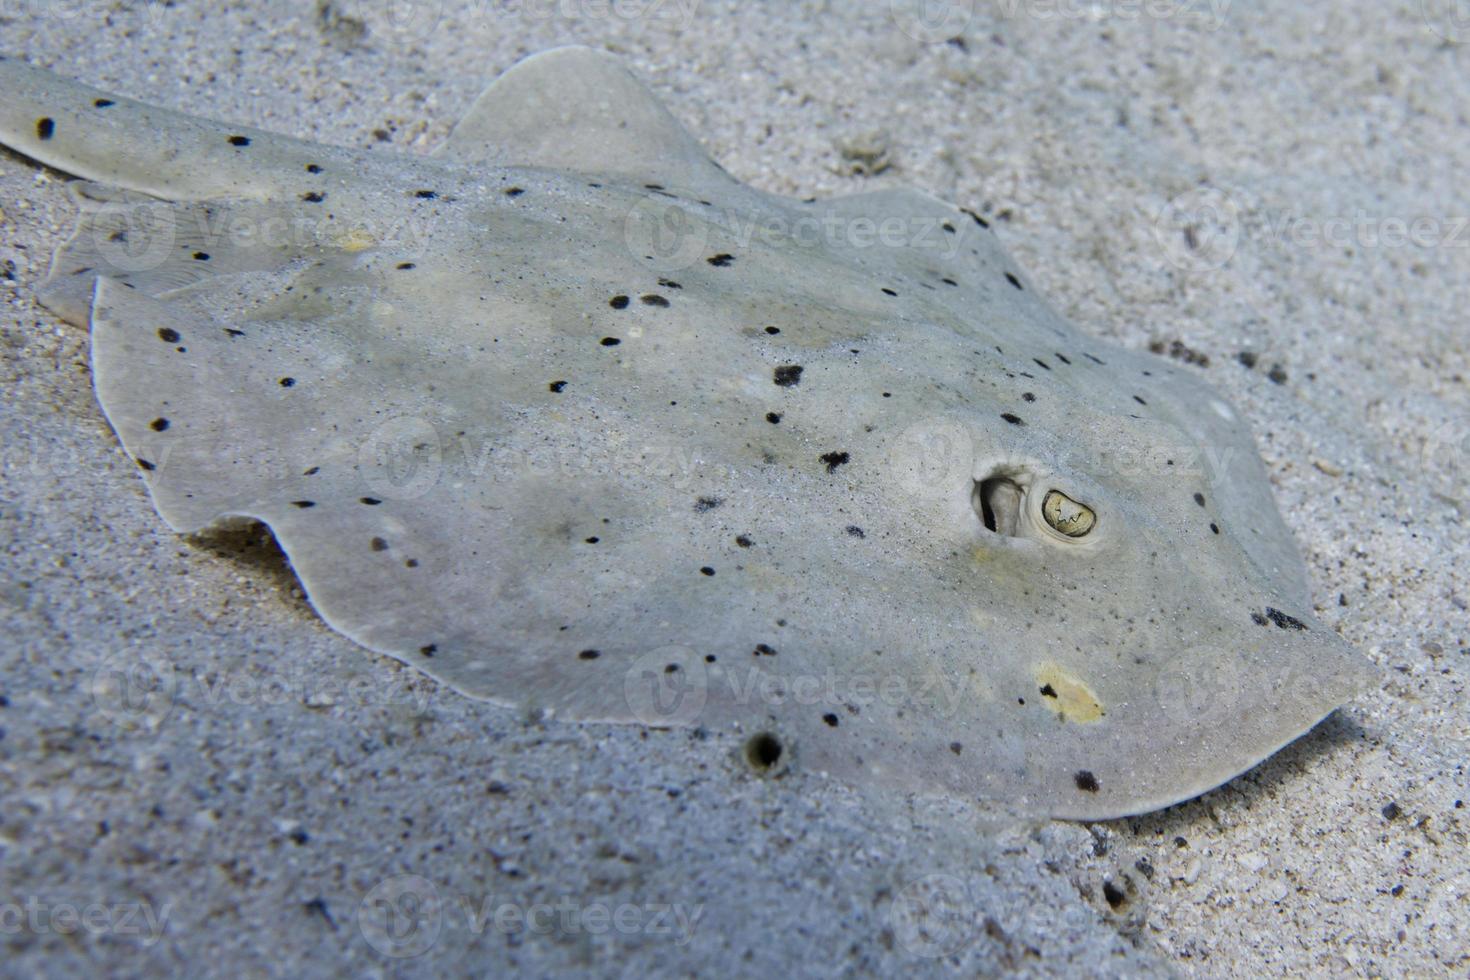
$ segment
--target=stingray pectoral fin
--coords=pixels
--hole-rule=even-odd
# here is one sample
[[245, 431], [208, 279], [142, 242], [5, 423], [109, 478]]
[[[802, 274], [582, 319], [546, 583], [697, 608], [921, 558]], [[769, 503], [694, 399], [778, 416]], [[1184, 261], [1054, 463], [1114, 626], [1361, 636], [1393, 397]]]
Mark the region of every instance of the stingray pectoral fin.
[[243, 201], [175, 202], [86, 181], [75, 181], [70, 188], [78, 209], [77, 223], [70, 238], [55, 252], [49, 277], [36, 291], [44, 306], [72, 324], [88, 325], [97, 279], [111, 279], [151, 298], [218, 278], [282, 269], [301, 251], [292, 241], [261, 234], [237, 234], [232, 229], [256, 230], [270, 228], [273, 220], [284, 227], [288, 213], [269, 205]]
[[113, 278], [98, 278], [91, 316], [92, 361], [96, 396], [126, 451], [140, 469], [159, 514], [178, 532], [198, 531], [226, 515], [248, 515], [267, 520], [293, 509], [293, 502], [312, 499], [306, 470], [324, 463], [319, 434], [320, 399], [338, 394], [333, 388], [324, 397], [310, 361], [289, 336], [271, 336], [257, 324], [221, 322], [184, 299], [160, 300]]
[[734, 181], [712, 160], [701, 145], [615, 57], [583, 46], [557, 48], [526, 59], [504, 73], [484, 91], [439, 151], [442, 156], [461, 162], [504, 167], [541, 167], [629, 178], [674, 189], [734, 185]]
[[38, 161], [66, 173], [173, 200], [196, 200], [227, 196], [265, 198], [309, 181], [308, 165], [324, 169], [323, 158], [346, 153], [245, 127], [223, 124], [151, 106], [76, 83], [8, 56], [0, 61], [0, 142]]
[[[1134, 693], [1094, 726], [1061, 726], [1046, 752], [1036, 754], [1038, 781], [1044, 790], [1030, 797], [1032, 807], [1055, 817], [1102, 820], [1149, 812], [1198, 796], [1247, 771], [1308, 732], [1339, 707], [1381, 683], [1384, 673], [1328, 628], [1313, 620], [1301, 630], [1266, 625], [1237, 647], [1192, 649], [1133, 674], [1129, 686]], [[1088, 773], [1083, 785], [1071, 777]]]

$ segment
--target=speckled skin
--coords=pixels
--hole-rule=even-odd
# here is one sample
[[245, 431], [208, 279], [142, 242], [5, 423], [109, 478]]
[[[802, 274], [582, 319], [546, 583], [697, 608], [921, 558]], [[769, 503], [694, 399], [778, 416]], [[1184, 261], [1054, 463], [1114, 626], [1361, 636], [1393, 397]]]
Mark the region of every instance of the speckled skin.
[[[4, 61], [0, 140], [58, 168], [153, 196], [147, 200], [84, 187], [80, 228], [51, 271], [52, 308], [91, 326], [97, 396], [166, 520], [180, 532], [243, 516], [271, 527], [317, 609], [337, 630], [475, 696], [582, 720], [773, 728], [795, 762], [879, 790], [954, 793], [1020, 814], [1101, 818], [1156, 809], [1217, 785], [1296, 737], [1369, 680], [1367, 665], [1305, 611], [1305, 578], [1243, 421], [1196, 377], [1085, 338], [1028, 291], [985, 219], [908, 190], [801, 203], [759, 193], [728, 178], [609, 54], [568, 47], [524, 61], [489, 91], [432, 160], [321, 147], [167, 113]], [[1081, 537], [1055, 532], [1041, 511], [1054, 489], [1084, 502], [1100, 519]], [[995, 478], [1013, 487], [1000, 522], [976, 505]]]

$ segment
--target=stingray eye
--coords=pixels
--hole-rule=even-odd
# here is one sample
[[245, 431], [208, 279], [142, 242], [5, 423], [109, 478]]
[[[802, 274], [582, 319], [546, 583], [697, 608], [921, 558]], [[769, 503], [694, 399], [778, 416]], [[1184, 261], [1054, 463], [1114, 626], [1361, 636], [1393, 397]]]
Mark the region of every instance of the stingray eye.
[[1049, 491], [1043, 501], [1042, 508], [1043, 516], [1049, 526], [1058, 532], [1069, 537], [1078, 538], [1085, 536], [1093, 529], [1096, 523], [1096, 514], [1089, 508], [1059, 491], [1053, 489]]

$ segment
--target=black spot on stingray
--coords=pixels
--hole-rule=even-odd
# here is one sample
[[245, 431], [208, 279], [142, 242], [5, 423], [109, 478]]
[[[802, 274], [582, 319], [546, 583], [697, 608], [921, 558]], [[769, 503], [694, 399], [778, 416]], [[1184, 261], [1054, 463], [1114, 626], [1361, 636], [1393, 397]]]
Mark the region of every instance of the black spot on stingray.
[[954, 225], [947, 221], [941, 223], [942, 230], [950, 234], [955, 234], [956, 232]]
[[963, 213], [964, 213], [971, 217], [980, 227], [989, 229], [990, 225], [987, 221], [974, 211], [967, 209], [961, 209]]
[[1026, 392], [1022, 394], [1023, 400], [1029, 403], [1036, 402], [1036, 396], [1030, 392]]
[[1058, 696], [1054, 688], [1049, 684], [1045, 684], [1038, 690], [1042, 695], [1053, 698], [1057, 698]]
[[150, 472], [155, 470], [156, 468], [154, 464], [148, 460], [147, 460], [140, 457], [135, 459], [136, 464], [138, 465], [140, 469]]
[[592, 536], [584, 539], [584, 543], [593, 544], [599, 543], [600, 538], [596, 536]]
[[645, 305], [666, 308], [670, 306], [669, 300], [662, 296], [657, 294], [645, 294], [640, 297], [640, 302]]
[[369, 506], [376, 506], [382, 503], [380, 499], [366, 496], [360, 498], [360, 503]]
[[940, 280], [947, 285], [954, 287], [958, 287], [958, 283], [956, 280], [946, 277], [944, 277]]
[[1107, 363], [1089, 353], [1084, 352], [1083, 356], [1094, 362], [1096, 364], [1103, 366]]
[[43, 118], [38, 120], [36, 128], [38, 138], [42, 140], [49, 140], [54, 136], [55, 128], [55, 123], [53, 119], [49, 118]]
[[1140, 396], [1134, 394], [1133, 398], [1136, 402], [1146, 407], [1148, 403]]
[[420, 199], [429, 200], [437, 199], [438, 195], [436, 191], [428, 189], [422, 189], [415, 192], [415, 197]]
[[433, 657], [437, 650], [437, 644], [426, 644], [428, 645], [421, 646], [419, 650], [420, 654], [425, 657]]
[[629, 304], [629, 297], [625, 295], [616, 295], [609, 300], [609, 305], [614, 309], [625, 309]]
[[1266, 616], [1280, 629], [1306, 630], [1307, 626], [1299, 620], [1271, 607], [1267, 607], [1265, 611]]
[[157, 336], [166, 343], [176, 343], [181, 339], [179, 334], [175, 329], [167, 328], [160, 328], [157, 332]]
[[115, 101], [104, 98], [100, 98], [94, 101], [94, 107], [101, 109], [111, 107], [115, 105]]
[[1001, 413], [1001, 418], [1010, 424], [1020, 426], [1025, 424], [1023, 419], [1012, 413]]
[[409, 558], [404, 562], [405, 568], [414, 569], [420, 566], [417, 559], [413, 558]]
[[1014, 287], [1020, 291], [1024, 288], [1020, 280], [1015, 275], [1010, 272], [1005, 272], [1004, 274], [1007, 281]]
[[963, 747], [962, 743], [956, 741], [949, 744], [949, 750], [956, 756], [962, 755]]
[[156, 432], [164, 432], [170, 428], [170, 421], [166, 418], [159, 417], [154, 419], [150, 424], [150, 428]]
[[292, 377], [284, 377], [278, 380], [279, 385], [284, 388], [290, 388], [295, 386], [297, 380]]
[[773, 336], [777, 335], [781, 332], [780, 329], [774, 326], [768, 326], [764, 328], [766, 333]]
[[753, 655], [758, 657], [762, 656], [771, 657], [776, 656], [778, 651], [765, 643], [761, 643], [756, 645], [753, 651]]
[[722, 498], [712, 497], [699, 497], [696, 501], [693, 509], [697, 512], [706, 512], [714, 509], [720, 506], [723, 502]]
[[1203, 494], [1197, 491], [1193, 496], [1194, 501], [1201, 507], [1206, 506], [1206, 500]]
[[848, 525], [845, 530], [848, 535], [860, 539], [865, 538], [865, 533], [863, 529], [856, 525]]
[[567, 385], [567, 381], [555, 381], [548, 384], [548, 390], [554, 393], [559, 393], [563, 391]]
[[303, 475], [308, 476], [313, 476], [320, 472], [320, 466], [313, 466], [304, 471]]
[[245, 336], [244, 331], [232, 328], [224, 328], [224, 331], [229, 337], [234, 338]]
[[324, 192], [311, 191], [302, 195], [302, 200], [309, 203], [320, 203], [325, 200], [326, 196]]
[[774, 383], [779, 386], [786, 387], [796, 386], [800, 382], [803, 369], [801, 365], [783, 365], [775, 368], [773, 373]]
[[742, 548], [750, 548], [753, 544], [752, 539], [744, 535], [738, 535], [735, 540], [737, 545]]
[[891, 297], [895, 297], [898, 295], [897, 292], [887, 287], [882, 287], [881, 290], [883, 293]]
[[1212, 532], [1217, 535], [1220, 534], [1220, 530], [1217, 524], [1212, 521], [1209, 526]]
[[238, 147], [245, 147], [251, 144], [250, 138], [244, 136], [236, 135], [228, 138], [228, 142], [232, 145]]
[[848, 463], [850, 459], [849, 453], [845, 451], [833, 451], [822, 455], [819, 460], [826, 465], [828, 473], [834, 473], [838, 467]]
[[823, 722], [830, 727], [838, 727], [839, 723], [839, 717], [834, 713], [829, 712], [823, 715]]
[[577, 655], [579, 659], [588, 661], [597, 659], [601, 656], [600, 651], [594, 649], [587, 649], [580, 651]]
[[1252, 611], [1250, 615], [1252, 620], [1256, 625], [1263, 626], [1269, 626], [1269, 621], [1265, 616], [1258, 612]]
[[604, 337], [600, 342], [601, 345], [605, 347], [610, 347], [619, 345], [622, 341], [618, 338], [612, 337]]
[[704, 566], [699, 569], [701, 574], [707, 577], [714, 576], [716, 573], [714, 568], [709, 566]]
[[416, 264], [412, 262], [405, 262], [397, 264], [396, 268], [397, 270], [404, 271], [412, 270], [416, 268]]
[[1074, 774], [1074, 781], [1077, 788], [1082, 791], [1093, 793], [1098, 792], [1100, 787], [1097, 779], [1091, 771], [1085, 770], [1080, 770]]
[[319, 174], [323, 172], [323, 168], [316, 164], [308, 164], [305, 169], [310, 173], [315, 174]]
[[1268, 376], [1269, 380], [1276, 384], [1281, 385], [1286, 383], [1289, 379], [1288, 373], [1280, 363], [1274, 363], [1268, 371]]
[[1061, 353], [1058, 352], [1054, 354], [1062, 363], [1067, 365], [1071, 365], [1071, 360]]
[[506, 197], [514, 198], [518, 197], [524, 193], [524, 189], [519, 187], [511, 187], [504, 190], [503, 193]]
[[197, 261], [209, 261], [211, 258], [211, 254], [201, 251], [197, 251], [192, 254], [192, 258]]
[[1033, 358], [1033, 362], [1042, 368], [1049, 371], [1052, 369], [1049, 364], [1037, 358]]
[[381, 552], [386, 550], [390, 547], [384, 538], [375, 536], [371, 539], [370, 544], [371, 550], [375, 552]]
[[291, 501], [292, 505], [300, 509], [308, 509], [316, 506], [315, 502], [310, 500], [299, 500], [295, 501]]
[[734, 260], [733, 255], [726, 253], [720, 253], [710, 257], [706, 260], [711, 266], [720, 267], [726, 267], [732, 264]]

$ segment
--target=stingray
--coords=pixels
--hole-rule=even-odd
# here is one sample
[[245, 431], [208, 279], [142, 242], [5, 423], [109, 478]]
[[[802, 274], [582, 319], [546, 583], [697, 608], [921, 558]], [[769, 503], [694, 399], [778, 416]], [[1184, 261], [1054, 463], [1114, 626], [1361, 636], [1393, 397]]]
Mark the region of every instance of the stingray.
[[798, 765], [873, 791], [958, 794], [1021, 814], [1095, 819], [1147, 811], [1201, 794], [1269, 756], [1373, 681], [1368, 663], [1312, 614], [1304, 565], [1278, 512], [1246, 421], [1197, 377], [1162, 360], [1106, 345], [1072, 327], [1042, 300], [981, 215], [904, 188], [799, 203], [737, 182], [610, 54], [568, 47], [525, 59], [488, 87], [437, 153], [427, 156], [340, 148], [178, 114], [84, 87], [11, 58], [1, 62], [0, 143], [78, 179], [79, 224], [37, 293], [63, 319], [90, 327], [96, 397], [166, 523], [180, 533], [243, 517], [269, 525], [322, 619], [358, 644], [418, 668], [464, 694], [558, 718], [740, 732], [749, 764], [772, 774]]

